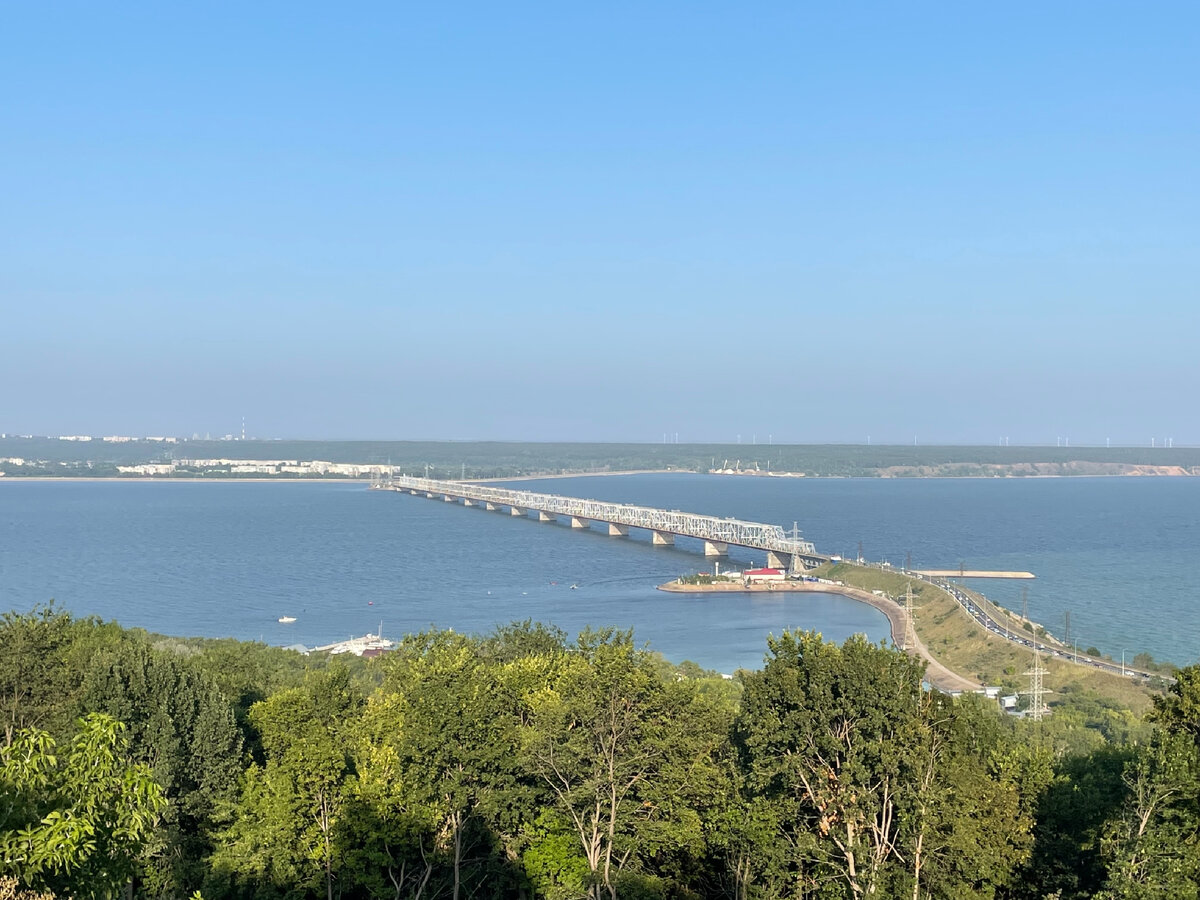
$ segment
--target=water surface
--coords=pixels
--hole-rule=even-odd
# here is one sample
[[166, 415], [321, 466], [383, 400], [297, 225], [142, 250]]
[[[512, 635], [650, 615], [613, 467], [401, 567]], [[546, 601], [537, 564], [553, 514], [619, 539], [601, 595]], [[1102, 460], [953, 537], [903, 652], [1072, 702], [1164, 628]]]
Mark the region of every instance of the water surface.
[[[883, 615], [862, 604], [831, 595], [674, 595], [653, 590], [656, 584], [709, 567], [695, 542], [681, 539], [675, 548], [652, 548], [644, 535], [625, 540], [451, 504], [340, 483], [13, 482], [0, 482], [0, 608], [24, 609], [53, 597], [79, 615], [92, 614], [160, 632], [316, 644], [383, 628], [389, 636], [433, 626], [478, 632], [517, 618], [554, 622], [572, 633], [587, 624], [629, 627], [663, 654], [724, 671], [761, 664], [767, 633], [809, 626], [839, 640], [858, 630], [880, 640], [889, 634]], [[1034, 582], [979, 582], [974, 585], [1003, 604], [1020, 609], [1022, 585], [1027, 588], [1030, 615], [1061, 635], [1067, 611], [1081, 648], [1092, 644], [1116, 656], [1144, 651], [1182, 663], [1196, 661], [1200, 619], [1192, 570], [1200, 555], [1200, 480], [1180, 478], [1016, 479], [777, 479], [676, 474], [564, 479], [519, 483], [524, 488], [799, 526], [820, 551], [867, 558], [930, 568], [1028, 569], [1039, 576]], [[735, 550], [733, 564], [764, 561], [761, 554]], [[298, 617], [293, 626], [276, 623], [282, 614]]]

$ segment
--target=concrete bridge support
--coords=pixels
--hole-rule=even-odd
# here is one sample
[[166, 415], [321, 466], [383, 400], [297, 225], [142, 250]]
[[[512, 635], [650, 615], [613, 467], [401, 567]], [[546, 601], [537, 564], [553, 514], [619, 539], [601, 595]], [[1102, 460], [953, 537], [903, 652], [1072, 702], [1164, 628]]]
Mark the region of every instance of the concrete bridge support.
[[588, 529], [590, 526], [590, 521], [586, 519], [575, 516], [570, 516], [570, 527], [573, 529]]
[[414, 489], [412, 489], [408, 492], [413, 496], [418, 496], [420, 492]]
[[607, 532], [609, 536], [627, 537], [629, 533], [629, 527], [622, 525], [612, 523], [608, 523], [608, 528]]
[[652, 545], [657, 546], [670, 546], [675, 544], [675, 535], [671, 533], [656, 530], [652, 530], [651, 535], [652, 541]]
[[538, 522], [556, 522], [557, 520], [554, 514], [539, 510], [537, 518]]
[[516, 506], [511, 506], [509, 511], [511, 516], [517, 517], [518, 516], [524, 516], [526, 511]]
[[704, 540], [704, 555], [707, 557], [724, 557], [728, 556], [728, 544], [723, 542]]
[[426, 492], [425, 496], [430, 499], [434, 499], [436, 495], [432, 492]]
[[767, 551], [767, 567], [785, 570], [788, 570], [791, 564], [791, 554], [782, 554], [775, 551]]
[[484, 507], [486, 511], [496, 511], [498, 507], [494, 504], [490, 502], [485, 502]]
[[449, 494], [443, 494], [443, 500], [446, 502], [454, 502], [459, 499]]
[[463, 498], [463, 505], [466, 507], [473, 507], [477, 505], [477, 503], [467, 498]]

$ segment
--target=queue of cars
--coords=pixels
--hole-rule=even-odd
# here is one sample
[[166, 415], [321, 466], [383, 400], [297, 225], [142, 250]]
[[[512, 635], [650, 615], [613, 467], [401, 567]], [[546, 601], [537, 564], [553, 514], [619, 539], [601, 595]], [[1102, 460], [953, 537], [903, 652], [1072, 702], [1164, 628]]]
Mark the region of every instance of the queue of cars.
[[1164, 677], [1087, 655], [1081, 655], [1070, 649], [1060, 646], [1053, 646], [1014, 631], [995, 619], [977, 603], [970, 593], [952, 582], [938, 578], [916, 575], [923, 580], [940, 587], [952, 596], [975, 621], [990, 632], [1005, 639], [1079, 665], [1086, 665], [1116, 674], [1149, 682], [1153, 677]]

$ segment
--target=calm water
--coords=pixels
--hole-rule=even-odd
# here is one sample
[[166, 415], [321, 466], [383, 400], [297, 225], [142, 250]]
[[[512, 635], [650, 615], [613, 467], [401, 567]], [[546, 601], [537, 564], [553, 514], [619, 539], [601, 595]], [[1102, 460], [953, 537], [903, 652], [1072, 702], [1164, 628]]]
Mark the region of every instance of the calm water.
[[[160, 632], [316, 644], [383, 628], [390, 637], [433, 625], [474, 632], [526, 616], [555, 623], [572, 632], [587, 624], [629, 627], [663, 654], [724, 671], [761, 664], [767, 634], [789, 627], [815, 627], [836, 640], [861, 630], [876, 640], [888, 635], [884, 616], [864, 605], [830, 595], [671, 595], [653, 590], [658, 583], [708, 567], [694, 542], [680, 540], [676, 548], [653, 548], [646, 539], [616, 539], [459, 506], [342, 483], [260, 483], [0, 482], [0, 608], [24, 609], [53, 598], [79, 615], [93, 614]], [[812, 480], [736, 478], [679, 474], [523, 482], [522, 487], [791, 525], [794, 519], [821, 551], [854, 556], [861, 540], [866, 557], [902, 564], [910, 551], [915, 567], [1029, 569], [1039, 577], [1028, 585], [1030, 615], [1061, 634], [1066, 610], [1081, 647], [1093, 644], [1114, 655], [1144, 651], [1180, 662], [1196, 661], [1200, 627], [1192, 569], [1200, 559], [1200, 479]], [[1020, 582], [976, 584], [999, 602], [1020, 608]], [[764, 561], [745, 550], [733, 562]], [[277, 624], [280, 615], [297, 616], [294, 625]]]

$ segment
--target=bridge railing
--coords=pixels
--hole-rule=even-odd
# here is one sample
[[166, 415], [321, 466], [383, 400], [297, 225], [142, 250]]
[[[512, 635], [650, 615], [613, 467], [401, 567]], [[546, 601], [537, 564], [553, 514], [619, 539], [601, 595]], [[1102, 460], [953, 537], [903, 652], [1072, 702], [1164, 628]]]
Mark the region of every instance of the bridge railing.
[[789, 538], [780, 526], [655, 508], [481, 485], [396, 475], [390, 483], [395, 488], [433, 493], [508, 506], [670, 533], [699, 539], [773, 551], [784, 554], [815, 555], [815, 549], [810, 542]]

